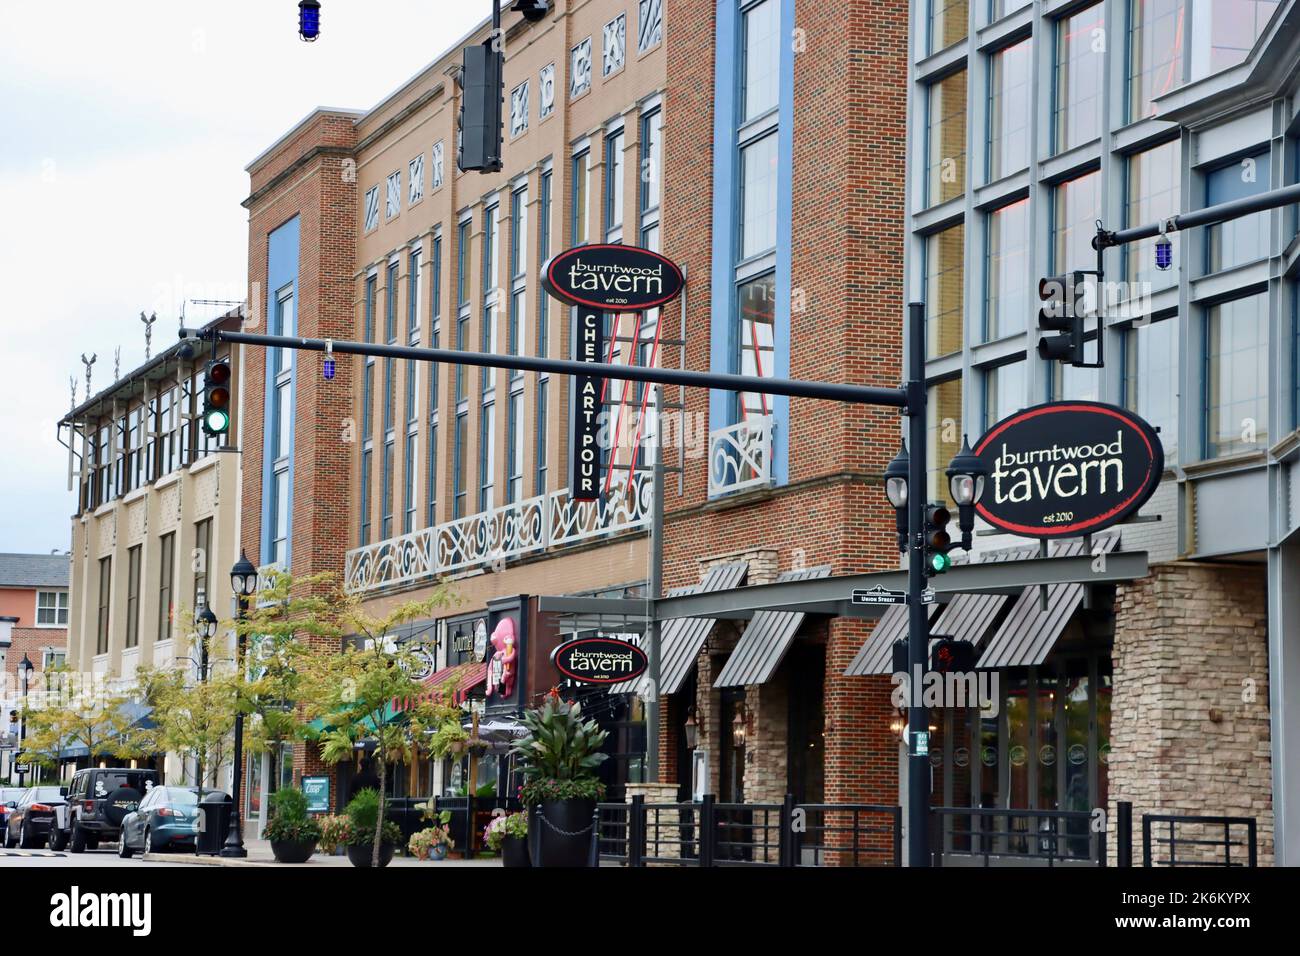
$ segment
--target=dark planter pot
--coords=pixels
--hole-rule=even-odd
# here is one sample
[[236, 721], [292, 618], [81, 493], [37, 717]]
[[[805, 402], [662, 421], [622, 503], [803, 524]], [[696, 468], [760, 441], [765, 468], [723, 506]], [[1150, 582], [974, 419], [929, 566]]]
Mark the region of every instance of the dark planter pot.
[[533, 866], [549, 868], [556, 867], [585, 867], [589, 865], [595, 801], [586, 798], [543, 802], [541, 820], [534, 807], [529, 809], [529, 849]]
[[292, 841], [272, 840], [270, 842], [274, 857], [277, 862], [289, 864], [296, 864], [305, 863], [314, 853], [316, 849], [316, 840]]
[[[352, 865], [356, 867], [372, 867], [373, 844], [365, 842], [365, 844], [347, 847], [347, 856]], [[396, 848], [394, 843], [381, 843], [380, 850], [379, 867], [386, 867], [392, 861]]]
[[532, 867], [527, 837], [507, 837], [503, 838], [501, 849], [503, 866], [508, 867]]

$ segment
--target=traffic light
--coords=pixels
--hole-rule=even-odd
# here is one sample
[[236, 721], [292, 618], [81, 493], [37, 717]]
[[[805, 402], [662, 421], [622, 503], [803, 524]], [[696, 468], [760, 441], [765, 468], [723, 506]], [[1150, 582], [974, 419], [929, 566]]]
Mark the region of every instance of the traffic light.
[[228, 433], [230, 421], [231, 393], [230, 389], [231, 367], [228, 359], [215, 359], [208, 362], [205, 368], [201, 424], [205, 433], [211, 436], [218, 436]]
[[1080, 365], [1085, 364], [1084, 349], [1084, 333], [1086, 285], [1084, 273], [1076, 271], [1065, 275], [1050, 276], [1040, 279], [1038, 292], [1041, 303], [1038, 319], [1039, 330], [1066, 333], [1041, 337], [1037, 348], [1040, 358]]
[[968, 672], [975, 670], [976, 650], [972, 642], [945, 637], [938, 637], [933, 645], [931, 655], [931, 670], [941, 673]]
[[458, 80], [461, 90], [461, 103], [458, 119], [458, 168], [463, 171], [497, 172], [502, 169], [503, 55], [497, 38], [491, 37], [482, 44], [468, 47], [464, 50], [462, 70]]
[[931, 576], [946, 572], [952, 563], [948, 553], [952, 546], [951, 538], [946, 528], [952, 516], [947, 508], [941, 505], [930, 504], [925, 507], [924, 543], [926, 563], [926, 575]]
[[537, 22], [544, 18], [549, 10], [549, 0], [516, 0], [511, 9], [520, 12], [526, 21]]

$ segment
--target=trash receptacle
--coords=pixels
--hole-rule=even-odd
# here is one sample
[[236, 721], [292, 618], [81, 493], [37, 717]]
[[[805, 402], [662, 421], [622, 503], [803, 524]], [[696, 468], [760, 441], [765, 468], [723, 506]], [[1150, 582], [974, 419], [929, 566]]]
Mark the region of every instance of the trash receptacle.
[[219, 855], [228, 834], [233, 806], [233, 800], [229, 794], [219, 791], [212, 791], [204, 794], [199, 807], [199, 830], [196, 840], [196, 854]]

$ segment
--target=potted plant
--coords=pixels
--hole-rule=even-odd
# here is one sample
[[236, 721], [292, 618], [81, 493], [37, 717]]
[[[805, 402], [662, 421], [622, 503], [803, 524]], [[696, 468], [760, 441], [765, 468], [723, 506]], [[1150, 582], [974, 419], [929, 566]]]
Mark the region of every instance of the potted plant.
[[517, 812], [510, 814], [495, 816], [484, 831], [484, 842], [491, 850], [501, 852], [503, 865], [507, 867], [531, 867], [528, 846], [528, 818], [525, 813]]
[[304, 863], [312, 856], [321, 837], [321, 828], [318, 822], [308, 814], [306, 796], [298, 789], [282, 789], [271, 796], [272, 819], [265, 828], [264, 835], [270, 842], [274, 858], [280, 863]]
[[[366, 788], [359, 791], [348, 804], [345, 811], [347, 816], [348, 826], [344, 836], [348, 859], [356, 867], [370, 867], [375, 865], [373, 852], [380, 804], [378, 791]], [[401, 832], [396, 823], [388, 820], [382, 823], [377, 856], [379, 867], [385, 867], [391, 862], [397, 846], [401, 844]]]
[[595, 770], [607, 757], [599, 751], [608, 735], [593, 721], [583, 721], [579, 703], [563, 701], [556, 690], [550, 691], [540, 708], [526, 712], [521, 720], [529, 733], [517, 741], [512, 751], [522, 762], [525, 783], [520, 789], [520, 797], [529, 814], [529, 846], [532, 865], [567, 867], [588, 865], [596, 803], [604, 796], [604, 784], [597, 778]]
[[435, 803], [431, 800], [427, 802], [415, 804], [415, 808], [421, 811], [421, 819], [434, 824], [414, 833], [408, 842], [408, 851], [421, 860], [427, 859], [444, 860], [449, 850], [454, 845], [449, 824], [453, 814], [449, 810], [435, 811]]
[[336, 815], [329, 815], [324, 817], [319, 821], [320, 833], [318, 844], [319, 849], [330, 855], [343, 852], [351, 841], [351, 829], [349, 820], [346, 816]]

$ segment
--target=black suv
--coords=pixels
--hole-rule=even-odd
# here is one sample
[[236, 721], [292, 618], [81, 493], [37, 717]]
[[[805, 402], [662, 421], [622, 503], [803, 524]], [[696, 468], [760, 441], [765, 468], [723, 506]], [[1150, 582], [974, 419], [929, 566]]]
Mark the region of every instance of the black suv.
[[86, 849], [97, 849], [100, 840], [117, 841], [123, 817], [136, 809], [141, 799], [152, 787], [161, 783], [158, 771], [147, 769], [108, 768], [89, 768], [76, 771], [68, 787], [67, 829], [51, 836], [51, 849], [61, 849], [65, 842], [70, 852], [79, 853]]

